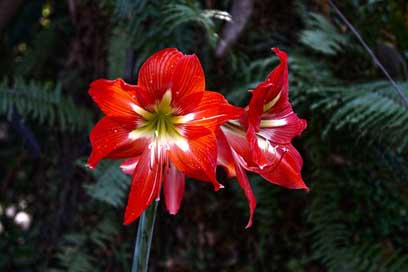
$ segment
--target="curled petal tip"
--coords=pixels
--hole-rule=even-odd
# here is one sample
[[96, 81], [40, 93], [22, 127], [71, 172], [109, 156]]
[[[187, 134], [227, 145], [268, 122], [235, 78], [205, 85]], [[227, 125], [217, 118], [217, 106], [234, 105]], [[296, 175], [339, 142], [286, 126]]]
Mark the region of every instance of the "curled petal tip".
[[250, 220], [245, 227], [245, 230], [249, 229], [252, 225], [253, 224], [252, 220]]
[[86, 163], [85, 166], [89, 169], [94, 170], [95, 169], [95, 165], [91, 165], [90, 163]]
[[304, 119], [300, 119], [301, 125], [301, 132], [307, 128], [307, 121]]
[[272, 49], [272, 50], [281, 60], [282, 61], [286, 62], [288, 58], [288, 57], [287, 53], [283, 51], [276, 47], [275, 47], [273, 48]]
[[274, 47], [270, 49], [277, 54], [281, 51], [280, 50], [278, 47]]
[[224, 188], [224, 186], [222, 184], [218, 183], [219, 184], [214, 184], [214, 191], [219, 191], [219, 190]]
[[123, 223], [123, 225], [128, 225], [133, 222], [133, 220], [125, 219]]
[[123, 220], [123, 225], [128, 225], [134, 222], [138, 217], [135, 217], [135, 213], [131, 212], [130, 214], [125, 212], [124, 221]]
[[310, 188], [305, 184], [301, 185], [299, 185], [292, 188], [288, 187], [289, 189], [302, 190], [306, 192], [307, 193], [311, 192], [310, 191]]
[[169, 209], [169, 214], [174, 216], [177, 215], [178, 211], [179, 210], [174, 210], [170, 211]]

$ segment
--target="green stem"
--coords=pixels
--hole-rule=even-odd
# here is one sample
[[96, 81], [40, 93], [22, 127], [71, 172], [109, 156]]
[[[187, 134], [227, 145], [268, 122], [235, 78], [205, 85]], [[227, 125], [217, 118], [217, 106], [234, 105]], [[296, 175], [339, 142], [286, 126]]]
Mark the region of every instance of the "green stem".
[[136, 241], [134, 252], [132, 268], [131, 272], [147, 272], [152, 239], [153, 235], [155, 219], [159, 200], [153, 202], [139, 218], [139, 222]]

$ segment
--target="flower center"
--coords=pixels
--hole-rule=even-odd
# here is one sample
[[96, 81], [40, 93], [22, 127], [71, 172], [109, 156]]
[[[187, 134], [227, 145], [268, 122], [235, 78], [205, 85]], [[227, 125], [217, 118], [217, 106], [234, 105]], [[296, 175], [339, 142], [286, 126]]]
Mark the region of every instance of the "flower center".
[[154, 113], [151, 118], [147, 120], [147, 126], [150, 126], [151, 128], [154, 132], [156, 137], [163, 136], [165, 135], [174, 128], [173, 117], [171, 113], [165, 112], [159, 110], [159, 111]]
[[177, 117], [173, 115], [173, 109], [171, 106], [171, 101], [172, 97], [170, 89], [163, 96], [161, 101], [154, 106], [152, 112], [148, 112], [142, 109], [138, 109], [138, 113], [144, 117], [143, 123], [137, 128], [130, 133], [129, 138], [134, 139], [142, 137], [153, 137], [155, 141], [159, 141], [161, 143], [165, 143], [170, 138], [176, 136], [179, 134], [176, 129], [174, 120]]
[[170, 90], [167, 90], [164, 94], [160, 102], [153, 106], [153, 110], [149, 112], [139, 107], [134, 106], [135, 111], [141, 115], [144, 119], [141, 125], [129, 134], [129, 139], [149, 138], [152, 144], [156, 145], [157, 148], [162, 149], [169, 150], [171, 144], [175, 144], [184, 151], [189, 149], [188, 143], [184, 136], [181, 134], [182, 128], [178, 127], [189, 120], [189, 116], [181, 116], [175, 115], [175, 109], [171, 106], [172, 94]]
[[171, 137], [175, 137], [179, 135], [178, 131], [176, 129], [174, 121], [175, 117], [173, 114], [173, 108], [171, 107], [171, 103], [172, 95], [169, 89], [163, 96], [162, 100], [154, 106], [154, 110], [151, 116], [146, 119], [146, 125], [150, 130], [154, 132], [154, 137], [161, 142], [167, 142]]

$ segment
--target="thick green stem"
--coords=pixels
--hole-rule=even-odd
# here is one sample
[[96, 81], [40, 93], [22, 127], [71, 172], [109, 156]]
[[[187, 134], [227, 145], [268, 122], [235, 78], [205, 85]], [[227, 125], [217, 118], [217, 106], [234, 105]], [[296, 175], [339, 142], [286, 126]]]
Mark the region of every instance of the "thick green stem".
[[154, 201], [145, 211], [139, 218], [139, 222], [136, 241], [134, 252], [132, 268], [132, 272], [147, 272], [152, 239], [157, 208], [159, 201]]

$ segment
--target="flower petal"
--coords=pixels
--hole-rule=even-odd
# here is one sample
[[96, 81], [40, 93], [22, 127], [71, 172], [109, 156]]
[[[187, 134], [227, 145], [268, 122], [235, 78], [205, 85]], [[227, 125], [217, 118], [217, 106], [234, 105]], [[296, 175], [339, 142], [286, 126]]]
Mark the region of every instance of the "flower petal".
[[[273, 48], [274, 53], [278, 56], [280, 60], [280, 64], [267, 76], [266, 82], [272, 83], [272, 87], [267, 94], [265, 98], [265, 103], [275, 103], [274, 107], [277, 108], [282, 104], [286, 103], [288, 100], [288, 67], [287, 62], [288, 58], [286, 53], [277, 48]], [[267, 105], [270, 107], [272, 105]], [[279, 96], [279, 99], [276, 98]]]
[[256, 206], [256, 199], [251, 187], [250, 183], [244, 169], [243, 168], [240, 163], [239, 156], [235, 151], [231, 149], [227, 139], [220, 129], [217, 132], [217, 137], [218, 145], [221, 149], [222, 153], [217, 153], [224, 159], [220, 159], [226, 161], [227, 161], [226, 168], [229, 168], [231, 163], [234, 170], [233, 170], [237, 177], [237, 180], [245, 195], [248, 201], [250, 213], [249, 219], [247, 224], [245, 228], [251, 227]]
[[140, 157], [133, 157], [135, 158], [128, 159], [123, 161], [120, 165], [121, 170], [126, 174], [128, 175], [132, 175], [140, 159]]
[[193, 111], [194, 111], [202, 99], [204, 92], [195, 92], [188, 95], [181, 99], [173, 99], [172, 102], [172, 107], [174, 110], [174, 114], [177, 115], [184, 115]]
[[261, 115], [265, 112], [269, 112], [271, 109], [280, 110], [287, 107], [288, 101], [288, 77], [287, 54], [277, 48], [273, 48], [274, 53], [280, 58], [280, 64], [267, 76], [266, 80], [258, 85], [252, 92], [252, 96], [248, 108], [248, 113], [249, 123], [254, 126], [256, 132], [259, 127], [259, 123], [261, 119]]
[[253, 222], [253, 218], [256, 206], [256, 199], [247, 176], [243, 168], [239, 163], [237, 159], [237, 155], [233, 150], [232, 153], [234, 157], [234, 163], [238, 182], [244, 193], [248, 201], [249, 208], [250, 214], [248, 222], [245, 228], [247, 228], [251, 227]]
[[252, 159], [258, 166], [262, 168], [268, 165], [267, 163], [267, 159], [259, 146], [258, 141], [258, 136], [256, 135], [256, 131], [253, 125], [249, 124], [247, 132], [247, 139], [249, 144], [252, 151]]
[[244, 113], [244, 109], [232, 105], [228, 103], [224, 96], [219, 93], [209, 91], [205, 91], [203, 96], [200, 102], [196, 107], [192, 113], [189, 113], [192, 117], [188, 125], [202, 126], [207, 128], [213, 131], [220, 125], [224, 123], [229, 120], [237, 119]]
[[146, 139], [140, 138], [142, 139], [133, 140], [129, 139], [129, 134], [136, 126], [136, 119], [123, 118], [107, 116], [101, 119], [92, 130], [90, 134], [90, 139], [92, 147], [92, 151], [87, 163], [88, 167], [94, 168], [102, 158], [125, 158], [131, 156], [137, 156], [142, 152], [146, 143]]
[[260, 129], [258, 133], [272, 142], [278, 144], [290, 144], [293, 138], [300, 135], [307, 126], [306, 120], [299, 118], [295, 112], [290, 107], [286, 110], [269, 117], [266, 113], [262, 118], [260, 126]]
[[223, 187], [216, 179], [215, 174], [217, 159], [217, 151], [215, 135], [212, 133], [202, 137], [194, 139], [186, 139], [186, 143], [180, 144], [179, 145], [175, 143], [170, 146], [169, 157], [171, 161], [179, 171], [183, 172], [186, 175], [199, 180], [212, 182], [215, 190], [217, 190]]
[[164, 181], [163, 187], [165, 199], [166, 206], [169, 213], [174, 215], [178, 212], [184, 194], [185, 184], [185, 177], [183, 173], [177, 170], [177, 168], [170, 162], [170, 166], [165, 176]]
[[112, 116], [133, 117], [137, 115], [135, 111], [133, 110], [132, 105], [138, 105], [139, 103], [136, 98], [136, 94], [140, 92], [140, 88], [136, 86], [125, 83], [122, 79], [110, 80], [103, 79], [99, 79], [92, 82], [89, 90], [89, 94], [102, 111], [108, 116]]
[[126, 208], [125, 215], [124, 224], [129, 224], [136, 220], [158, 195], [157, 193], [160, 188], [161, 182], [160, 178], [159, 171], [161, 171], [161, 166], [157, 163], [150, 165], [151, 159], [151, 150], [148, 148], [146, 148], [140, 158], [132, 177], [130, 193], [129, 193], [127, 206]]
[[303, 180], [301, 174], [301, 170], [303, 162], [301, 157], [296, 149], [292, 145], [288, 145], [275, 149], [277, 150], [276, 154], [279, 158], [279, 163], [266, 167], [263, 169], [253, 169], [251, 170], [259, 174], [263, 177], [270, 182], [278, 185], [284, 187], [291, 189], [303, 189], [309, 192], [309, 189]]
[[228, 142], [227, 141], [224, 134], [219, 127], [216, 131], [217, 145], [217, 165], [218, 165], [224, 168], [228, 177], [231, 178], [236, 176], [234, 161], [231, 153], [231, 149]]
[[194, 139], [199, 138], [212, 133], [213, 132], [209, 129], [205, 127], [201, 126], [181, 125], [179, 125], [177, 129], [181, 135], [188, 139]]
[[252, 162], [252, 153], [253, 151], [247, 140], [245, 132], [243, 127], [229, 123], [220, 126], [223, 133], [228, 141], [228, 143], [235, 152], [241, 157], [242, 157], [245, 162], [246, 167], [258, 166]]
[[172, 79], [172, 84], [171, 88], [173, 100], [172, 101], [172, 106], [180, 110], [179, 114], [185, 114], [193, 110], [197, 106], [201, 99], [190, 99], [193, 97], [201, 96], [205, 90], [205, 78], [203, 69], [199, 60], [196, 55], [185, 55], [179, 59], [174, 72]]
[[[286, 53], [276, 48], [272, 49], [280, 59], [281, 63], [269, 74], [264, 82], [258, 85], [252, 93], [252, 97], [248, 107], [248, 123], [247, 138], [253, 150], [253, 161], [258, 164], [261, 168], [266, 166], [267, 158], [265, 158], [257, 143], [258, 143], [256, 134], [260, 129], [261, 119], [272, 122], [273, 114], [276, 113], [283, 112], [291, 107], [288, 101], [288, 78], [287, 55]], [[265, 116], [265, 112], [269, 114], [269, 116]]]
[[138, 92], [137, 97], [143, 107], [146, 108], [151, 105], [160, 100], [165, 92], [172, 87], [172, 79], [176, 66], [183, 54], [174, 48], [167, 48], [155, 53], [144, 62], [140, 69], [138, 77], [138, 84], [144, 88], [144, 92]]

